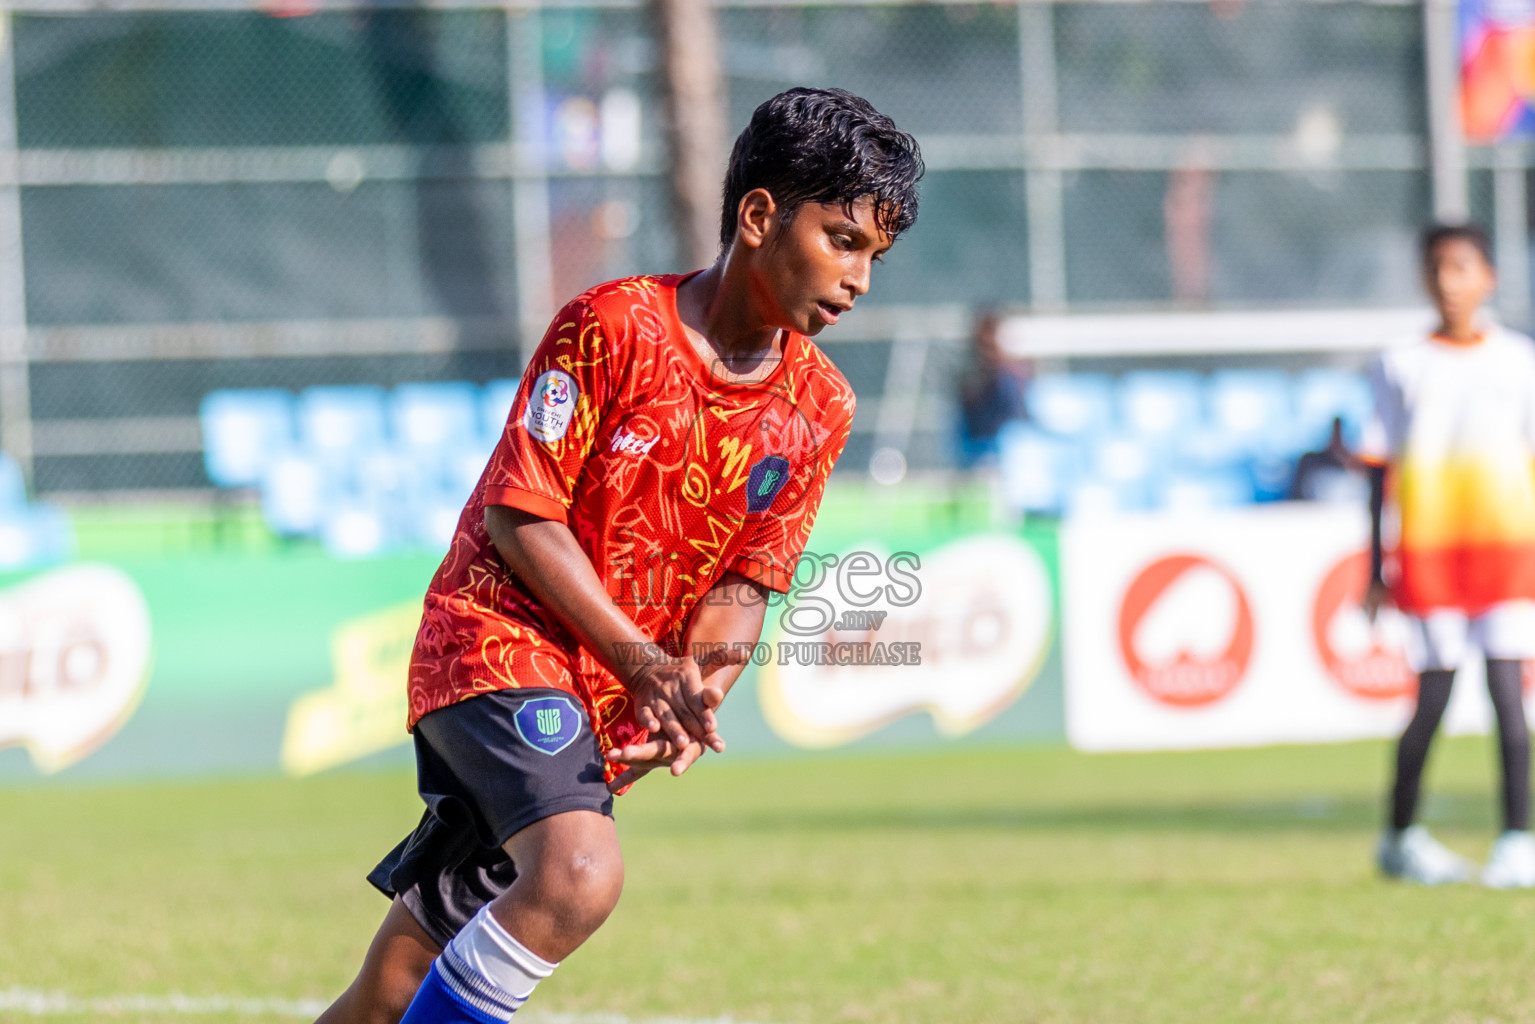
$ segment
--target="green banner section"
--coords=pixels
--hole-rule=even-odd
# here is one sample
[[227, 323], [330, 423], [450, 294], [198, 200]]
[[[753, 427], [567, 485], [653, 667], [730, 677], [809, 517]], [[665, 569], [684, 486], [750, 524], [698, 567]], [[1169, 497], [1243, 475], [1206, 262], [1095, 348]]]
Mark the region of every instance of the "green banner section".
[[[135, 711], [115, 734], [62, 770], [65, 776], [277, 771], [290, 707], [303, 695], [338, 685], [338, 643], [348, 636], [348, 625], [406, 605], [417, 609], [438, 560], [431, 555], [341, 562], [309, 548], [290, 552], [232, 555], [194, 553], [113, 560], [97, 559], [135, 584], [148, 608], [152, 653], [147, 685]], [[28, 713], [35, 719], [74, 713], [35, 685], [14, 711], [0, 683], [0, 721]], [[38, 775], [25, 739], [5, 738], [17, 748], [0, 750], [0, 778]], [[35, 582], [68, 569], [53, 569], [24, 576], [0, 576], [0, 601], [19, 584]], [[414, 613], [395, 616], [406, 653], [415, 630]], [[404, 740], [403, 710], [396, 715], [395, 737]], [[394, 685], [403, 708], [403, 663]], [[9, 628], [0, 620], [0, 644]], [[10, 609], [0, 603], [0, 617]]]
[[[351, 765], [409, 761], [403, 680], [424, 592], [438, 559], [426, 555], [341, 562], [309, 548], [228, 554], [193, 551], [90, 560], [34, 573], [0, 577], [0, 779], [264, 772], [306, 774]], [[833, 747], [896, 746], [958, 741], [1054, 741], [1064, 737], [1056, 531], [1050, 524], [993, 532], [917, 525], [876, 539], [862, 537], [839, 515], [843, 530], [818, 530], [794, 593], [771, 609], [762, 645], [721, 715], [731, 753], [782, 754]]]

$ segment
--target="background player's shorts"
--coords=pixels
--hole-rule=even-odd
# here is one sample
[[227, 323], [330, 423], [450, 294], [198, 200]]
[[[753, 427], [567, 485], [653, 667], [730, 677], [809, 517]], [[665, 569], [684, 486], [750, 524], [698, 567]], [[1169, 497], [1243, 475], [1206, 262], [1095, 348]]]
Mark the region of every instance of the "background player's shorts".
[[1523, 660], [1535, 657], [1535, 601], [1511, 601], [1499, 604], [1474, 618], [1454, 609], [1436, 610], [1423, 617], [1411, 617], [1407, 648], [1408, 659], [1415, 671], [1456, 670], [1463, 664], [1473, 647], [1491, 659]]
[[414, 729], [418, 768], [418, 790], [428, 807], [418, 826], [367, 877], [385, 896], [398, 896], [437, 944], [444, 947], [478, 910], [512, 885], [516, 871], [500, 845], [520, 830], [546, 817], [573, 810], [589, 810], [611, 816], [613, 799], [607, 790], [600, 747], [583, 707], [566, 692], [544, 687], [489, 692], [427, 714]]

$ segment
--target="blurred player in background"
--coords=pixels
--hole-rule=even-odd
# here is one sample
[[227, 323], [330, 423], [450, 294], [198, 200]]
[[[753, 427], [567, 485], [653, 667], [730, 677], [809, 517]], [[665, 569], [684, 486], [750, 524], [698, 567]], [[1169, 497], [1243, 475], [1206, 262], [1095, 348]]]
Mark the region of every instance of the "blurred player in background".
[[987, 309], [980, 312], [973, 326], [971, 360], [959, 380], [961, 464], [967, 469], [995, 462], [999, 456], [998, 435], [1008, 422], [1025, 417], [1024, 393], [1031, 374], [1031, 366], [1011, 360], [1002, 350], [998, 338], [1001, 316], [994, 310]]
[[[1366, 432], [1362, 456], [1371, 467], [1372, 577], [1365, 604], [1371, 616], [1388, 599], [1411, 618], [1409, 659], [1420, 673], [1416, 711], [1399, 743], [1388, 827], [1378, 849], [1378, 863], [1384, 874], [1428, 885], [1472, 878], [1473, 865], [1434, 840], [1414, 819], [1428, 750], [1449, 700], [1455, 672], [1475, 647], [1486, 657], [1487, 684], [1497, 718], [1503, 778], [1502, 832], [1480, 877], [1494, 887], [1535, 887], [1535, 839], [1529, 831], [1529, 744], [1521, 693], [1522, 660], [1535, 655], [1535, 342], [1485, 321], [1479, 312], [1497, 285], [1487, 235], [1475, 226], [1439, 226], [1427, 231], [1422, 244], [1426, 283], [1441, 320], [1432, 335], [1385, 351], [1375, 368], [1376, 416]], [[1382, 511], [1388, 488], [1397, 517], [1394, 576], [1388, 588], [1383, 571]]]
[[855, 405], [850, 386], [809, 337], [837, 321], [870, 286], [872, 265], [915, 220], [922, 164], [916, 142], [863, 100], [842, 91], [794, 89], [763, 103], [735, 144], [725, 183], [720, 256], [710, 268], [687, 275], [633, 278], [596, 286], [561, 309], [527, 369], [506, 430], [461, 518], [456, 539], [430, 586], [410, 668], [409, 701], [425, 813], [418, 827], [369, 876], [393, 902], [357, 978], [321, 1021], [441, 1024], [508, 1020], [550, 972], [601, 925], [618, 901], [623, 871], [611, 798], [654, 767], [679, 775], [707, 749], [723, 750], [714, 715], [762, 630], [768, 591], [786, 592], [831, 470], [847, 439]]

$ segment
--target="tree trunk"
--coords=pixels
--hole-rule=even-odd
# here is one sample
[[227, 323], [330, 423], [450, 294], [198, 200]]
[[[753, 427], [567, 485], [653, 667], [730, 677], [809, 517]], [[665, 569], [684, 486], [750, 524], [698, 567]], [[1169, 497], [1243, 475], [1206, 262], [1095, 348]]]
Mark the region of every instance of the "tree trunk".
[[719, 252], [720, 195], [726, 156], [724, 145], [727, 113], [726, 88], [722, 72], [715, 15], [711, 0], [653, 0], [653, 11], [663, 64], [663, 81], [669, 125], [670, 181], [674, 222], [680, 253], [691, 269], [711, 265]]

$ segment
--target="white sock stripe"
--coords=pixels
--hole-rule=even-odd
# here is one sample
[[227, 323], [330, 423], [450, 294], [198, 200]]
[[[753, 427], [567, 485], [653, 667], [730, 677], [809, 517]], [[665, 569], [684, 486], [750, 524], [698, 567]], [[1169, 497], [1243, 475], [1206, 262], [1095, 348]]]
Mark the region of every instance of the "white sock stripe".
[[550, 976], [558, 964], [543, 959], [510, 934], [490, 912], [488, 904], [476, 916], [485, 934], [515, 963], [526, 973], [536, 978], [544, 979]]
[[526, 1000], [495, 989], [488, 981], [478, 976], [455, 958], [449, 960], [449, 954], [445, 951], [434, 968], [445, 985], [462, 1001], [489, 1016], [508, 1021]]
[[484, 995], [503, 1000], [512, 997], [525, 1000], [540, 982], [551, 974], [556, 965], [544, 960], [529, 950], [496, 921], [486, 905], [452, 939], [444, 951], [444, 956], [451, 955], [453, 966], [463, 975], [465, 984], [470, 984]]

